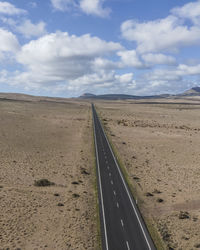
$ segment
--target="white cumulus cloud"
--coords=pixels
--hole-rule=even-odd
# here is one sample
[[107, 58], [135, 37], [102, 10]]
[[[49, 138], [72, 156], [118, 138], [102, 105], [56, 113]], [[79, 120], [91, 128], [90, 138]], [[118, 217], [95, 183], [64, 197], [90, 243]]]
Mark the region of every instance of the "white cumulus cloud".
[[127, 40], [136, 42], [137, 46], [136, 50], [140, 53], [154, 52], [165, 51], [172, 51], [176, 50], [181, 46], [188, 46], [200, 43], [200, 28], [196, 26], [192, 26], [190, 27], [181, 23], [181, 21], [176, 17], [171, 15], [163, 19], [153, 20], [155, 21], [140, 22], [132, 20], [125, 21], [121, 26], [122, 36]]
[[54, 8], [55, 9], [61, 11], [78, 10], [88, 15], [92, 15], [100, 17], [108, 17], [111, 11], [109, 8], [104, 8], [103, 6], [103, 2], [104, 4], [105, 0], [51, 0], [52, 5]]
[[200, 75], [200, 64], [192, 66], [187, 65], [183, 64], [180, 64], [177, 68], [177, 74], [184, 76], [185, 75]]
[[0, 28], [0, 51], [3, 52], [17, 52], [19, 50], [20, 46], [16, 37], [14, 34], [4, 29]]
[[25, 11], [27, 10], [20, 9], [16, 7], [12, 4], [8, 2], [0, 2], [0, 13], [6, 15], [19, 15], [28, 13]]
[[123, 65], [124, 66], [138, 68], [144, 68], [145, 66], [140, 60], [138, 57], [138, 56], [135, 50], [123, 50], [125, 51], [120, 51], [116, 54], [120, 57], [121, 57], [121, 61]]
[[142, 59], [146, 62], [145, 63], [152, 65], [164, 64], [169, 65], [174, 65], [176, 63], [176, 59], [174, 57], [165, 55], [160, 53], [158, 54], [153, 53], [150, 53], [142, 55]]
[[171, 13], [182, 18], [186, 18], [192, 20], [196, 25], [200, 25], [200, 0], [194, 2], [190, 2], [181, 7], [177, 7], [171, 10]]
[[60, 11], [64, 11], [68, 10], [71, 6], [75, 6], [76, 5], [75, 0], [51, 0], [52, 5], [55, 9]]
[[109, 16], [111, 10], [108, 8], [103, 8], [103, 4], [104, 0], [81, 0], [80, 3], [80, 7], [84, 13], [98, 16], [102, 17], [106, 17]]
[[[104, 56], [109, 56], [124, 48], [119, 43], [107, 42], [97, 37], [93, 37], [88, 34], [81, 36], [70, 35], [65, 32], [58, 32], [45, 35], [37, 40], [33, 40], [23, 46], [17, 56], [17, 62], [23, 65], [26, 69], [25, 71], [16, 75], [12, 82], [20, 82], [33, 87], [38, 85], [42, 88], [46, 86], [54, 86], [54, 88], [59, 85], [65, 86], [65, 88], [69, 87], [70, 82], [76, 83], [79, 82], [80, 90], [85, 81], [79, 81], [77, 79], [83, 80], [90, 76], [90, 81], [103, 77], [104, 74], [108, 75], [107, 65], [109, 68], [110, 66], [109, 60], [99, 59]], [[95, 64], [102, 64], [102, 70], [95, 68]], [[98, 84], [94, 80], [93, 85]]]
[[45, 30], [46, 25], [47, 24], [42, 21], [38, 23], [34, 24], [28, 19], [26, 19], [19, 25], [15, 25], [15, 30], [20, 33], [24, 35], [26, 38], [35, 37], [39, 37], [45, 34], [46, 32], [46, 28]]

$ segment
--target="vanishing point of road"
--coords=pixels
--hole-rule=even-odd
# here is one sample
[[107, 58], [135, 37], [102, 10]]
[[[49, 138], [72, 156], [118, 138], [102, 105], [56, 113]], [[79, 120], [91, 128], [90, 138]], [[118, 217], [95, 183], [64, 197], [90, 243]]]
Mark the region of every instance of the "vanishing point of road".
[[100, 214], [101, 227], [102, 245], [103, 250], [154, 250], [156, 249], [151, 238], [135, 202], [131, 193], [127, 185], [107, 138], [103, 128], [96, 112], [94, 105], [92, 104], [93, 117], [94, 131], [96, 155], [98, 182], [98, 186]]

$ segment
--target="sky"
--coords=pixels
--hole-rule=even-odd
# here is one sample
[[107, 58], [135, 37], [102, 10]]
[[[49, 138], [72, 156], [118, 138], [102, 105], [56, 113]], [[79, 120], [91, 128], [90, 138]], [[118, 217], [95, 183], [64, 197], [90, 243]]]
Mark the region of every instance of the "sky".
[[199, 85], [200, 75], [200, 0], [193, 1], [179, 0], [74, 0], [35, 0], [31, 1], [23, 0], [10, 0], [8, 1], [0, 1], [0, 92], [12, 92], [46, 96], [75, 97], [87, 92], [95, 94], [114, 94], [151, 95], [167, 93], [172, 94], [180, 93], [186, 90]]

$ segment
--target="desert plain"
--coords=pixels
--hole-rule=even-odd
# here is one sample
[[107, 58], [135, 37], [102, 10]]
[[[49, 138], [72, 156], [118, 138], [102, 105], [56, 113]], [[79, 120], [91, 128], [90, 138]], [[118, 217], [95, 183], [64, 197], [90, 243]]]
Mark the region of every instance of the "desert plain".
[[[50, 101], [46, 99], [33, 98], [20, 96], [14, 96], [10, 95], [8, 100], [4, 98], [0, 98], [0, 250], [6, 250], [59, 249], [79, 249], [83, 250], [88, 249], [92, 250], [97, 249], [97, 229], [96, 206], [95, 181], [95, 164], [93, 152], [92, 118], [91, 113], [90, 104], [71, 101]], [[35, 184], [42, 179], [49, 180], [50, 186], [39, 186]]]
[[113, 146], [118, 155], [118, 159], [122, 162], [124, 168], [129, 182], [139, 206], [159, 249], [171, 249], [188, 250], [200, 248], [200, 152], [199, 148], [200, 142], [200, 105], [199, 100], [178, 100], [163, 99], [159, 100], [125, 101], [100, 101], [95, 104], [97, 108]]
[[[7, 98], [0, 96], [0, 221], [0, 250], [68, 249], [93, 250], [99, 249], [98, 222], [94, 149], [92, 129], [92, 117], [90, 101], [71, 99], [62, 99], [38, 98], [12, 95]], [[193, 250], [200, 248], [200, 169], [199, 165], [200, 159], [200, 103], [198, 99], [190, 100], [180, 100], [162, 99], [160, 100], [125, 101], [95, 101], [95, 105], [118, 157], [124, 168], [130, 185], [145, 220], [159, 249], [166, 249]], [[36, 185], [43, 179], [48, 180], [50, 185], [44, 186]]]

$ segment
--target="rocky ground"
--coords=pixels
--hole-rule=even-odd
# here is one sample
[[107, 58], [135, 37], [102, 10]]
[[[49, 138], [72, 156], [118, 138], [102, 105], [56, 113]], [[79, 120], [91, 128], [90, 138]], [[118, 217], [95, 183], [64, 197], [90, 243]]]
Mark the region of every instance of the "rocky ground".
[[200, 159], [200, 153], [199, 149], [200, 141], [200, 105], [196, 105], [186, 104], [178, 104], [186, 100], [168, 100], [167, 103], [152, 104], [129, 101], [119, 101], [111, 102], [102, 101], [96, 103], [97, 108], [103, 120], [110, 137], [125, 167], [134, 190], [135, 195], [139, 202], [143, 214], [147, 220], [153, 220], [153, 225], [158, 231], [167, 249], [196, 249], [200, 248], [200, 200], [199, 196], [200, 190], [200, 169], [199, 165]]

